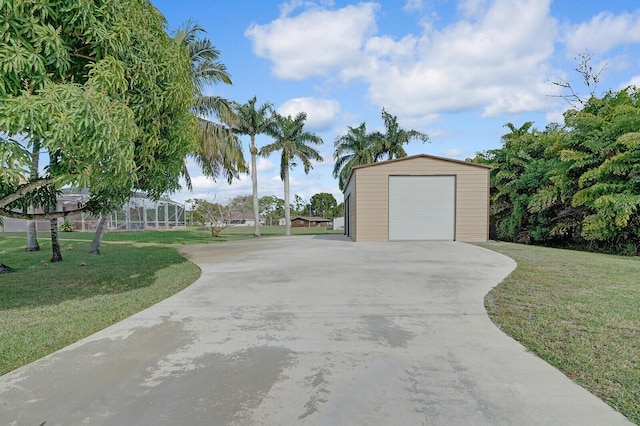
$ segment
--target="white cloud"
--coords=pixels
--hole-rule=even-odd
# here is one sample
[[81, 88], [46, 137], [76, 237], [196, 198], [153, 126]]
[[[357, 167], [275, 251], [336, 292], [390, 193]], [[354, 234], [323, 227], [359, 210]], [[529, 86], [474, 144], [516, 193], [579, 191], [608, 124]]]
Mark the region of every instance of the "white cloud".
[[568, 54], [574, 56], [586, 50], [596, 54], [604, 54], [620, 44], [629, 43], [636, 43], [640, 42], [640, 10], [633, 13], [624, 13], [617, 15], [610, 12], [602, 12], [595, 16], [590, 21], [577, 25], [568, 27], [564, 36], [567, 46]]
[[444, 156], [448, 158], [461, 159], [465, 159], [466, 157], [465, 152], [458, 148], [451, 148], [446, 151], [445, 150]]
[[337, 10], [328, 10], [315, 7], [307, 10], [294, 17], [283, 16], [265, 25], [252, 24], [244, 34], [252, 40], [255, 54], [271, 60], [274, 65], [273, 72], [280, 78], [298, 80], [314, 76], [322, 76], [340, 69], [358, 59], [359, 53], [366, 37], [375, 31], [375, 15], [378, 5], [374, 3], [361, 3], [357, 5], [350, 5]]
[[307, 119], [305, 124], [309, 131], [322, 131], [331, 128], [336, 120], [340, 109], [340, 105], [338, 101], [325, 99], [320, 99], [308, 97], [291, 99], [282, 104], [277, 110], [278, 113], [284, 116], [290, 115], [294, 117], [301, 112], [307, 113]]
[[488, 5], [488, 0], [461, 0], [458, 6], [458, 9], [463, 16], [468, 19], [476, 19], [482, 16], [483, 12], [487, 9]]
[[[370, 84], [369, 95], [374, 103], [386, 107], [393, 113], [410, 116], [459, 111], [482, 106], [487, 117], [507, 112], [529, 111], [541, 109], [549, 102], [541, 90], [548, 72], [545, 63], [553, 52], [553, 43], [556, 32], [556, 22], [549, 14], [549, 1], [519, 0], [495, 0], [484, 12], [475, 11], [478, 20], [462, 20], [440, 30], [428, 30], [418, 39], [405, 38], [396, 43], [397, 50], [385, 43], [376, 48], [368, 43], [370, 63], [360, 69], [360, 76]], [[410, 46], [413, 41], [415, 46], [410, 64], [405, 63], [411, 52]], [[389, 57], [389, 51], [405, 52], [401, 57]], [[527, 16], [526, 20], [517, 19], [521, 16]]]
[[419, 11], [423, 10], [424, 7], [423, 0], [407, 0], [404, 6], [403, 5], [403, 10], [406, 12]]
[[548, 123], [556, 123], [563, 124], [564, 122], [564, 117], [563, 115], [566, 110], [570, 108], [568, 104], [567, 105], [564, 109], [551, 111], [546, 114], [545, 115], [545, 119], [546, 119]]
[[258, 173], [268, 173], [274, 170], [275, 166], [273, 162], [270, 160], [266, 158], [261, 157], [257, 159], [256, 170], [257, 168]]
[[204, 190], [208, 190], [212, 189], [216, 186], [216, 182], [210, 178], [202, 175], [194, 177], [191, 177], [191, 181], [194, 192], [196, 191], [200, 192]]
[[[294, 17], [280, 18], [266, 25], [252, 25], [245, 34], [252, 39], [255, 53], [273, 61], [273, 71], [279, 78], [302, 79], [317, 76], [332, 78], [339, 76], [345, 81], [365, 82], [368, 86], [368, 98], [375, 104], [401, 117], [414, 118], [481, 108], [485, 116], [545, 109], [550, 102], [545, 79], [552, 73], [547, 63], [553, 52], [558, 23], [550, 14], [550, 0], [464, 0], [458, 7], [464, 19], [439, 29], [426, 25], [422, 34], [416, 35], [409, 34], [399, 39], [384, 35], [375, 35], [375, 15], [380, 7], [370, 2], [334, 10], [312, 8]], [[418, 6], [419, 2], [410, 1], [405, 5]]]
[[638, 75], [633, 77], [626, 82], [622, 84], [618, 87], [618, 91], [626, 88], [630, 86], [634, 86], [638, 88], [640, 88], [640, 75]]

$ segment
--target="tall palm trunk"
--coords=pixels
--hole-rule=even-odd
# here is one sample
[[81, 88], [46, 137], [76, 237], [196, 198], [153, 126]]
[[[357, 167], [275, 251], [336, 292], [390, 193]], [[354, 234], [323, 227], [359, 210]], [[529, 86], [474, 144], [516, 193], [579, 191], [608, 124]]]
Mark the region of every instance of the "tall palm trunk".
[[260, 224], [259, 220], [260, 216], [259, 211], [259, 204], [257, 182], [257, 157], [258, 151], [255, 145], [255, 136], [251, 134], [251, 145], [250, 149], [251, 157], [251, 176], [252, 180], [253, 202], [254, 224], [254, 236], [259, 237], [261, 236], [260, 231]]
[[284, 171], [284, 193], [285, 201], [284, 199], [285, 209], [285, 235], [290, 237], [291, 233], [290, 196], [289, 173], [289, 168], [285, 166]]
[[[25, 249], [28, 252], [39, 251], [40, 247], [37, 238], [37, 222], [34, 220], [27, 220], [27, 245]], [[34, 142], [31, 154], [30, 175], [30, 179], [33, 180], [38, 178], [40, 147], [39, 142]], [[35, 213], [35, 207], [32, 203], [29, 207], [28, 212], [32, 214]]]
[[50, 220], [51, 237], [52, 253], [52, 258], [49, 260], [52, 262], [58, 262], [63, 261], [60, 244], [59, 238], [58, 227], [58, 219], [56, 218]]
[[94, 234], [90, 248], [88, 252], [89, 254], [100, 255], [100, 246], [101, 242], [105, 229], [107, 218], [107, 214], [100, 215], [101, 216]]

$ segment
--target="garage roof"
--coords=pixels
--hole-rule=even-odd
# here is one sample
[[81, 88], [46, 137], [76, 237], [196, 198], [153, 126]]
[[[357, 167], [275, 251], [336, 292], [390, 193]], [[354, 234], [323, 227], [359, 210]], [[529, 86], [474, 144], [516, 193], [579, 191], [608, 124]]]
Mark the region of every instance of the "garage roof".
[[351, 171], [349, 177], [345, 183], [343, 192], [345, 192], [349, 182], [351, 179], [355, 170], [369, 167], [373, 167], [381, 165], [388, 164], [392, 162], [398, 162], [412, 160], [419, 158], [426, 158], [435, 160], [455, 163], [473, 167], [478, 167], [488, 169], [492, 169], [492, 166], [454, 159], [436, 156], [425, 154], [417, 154], [419, 155], [408, 156], [400, 158], [389, 160], [371, 163], [354, 167]]

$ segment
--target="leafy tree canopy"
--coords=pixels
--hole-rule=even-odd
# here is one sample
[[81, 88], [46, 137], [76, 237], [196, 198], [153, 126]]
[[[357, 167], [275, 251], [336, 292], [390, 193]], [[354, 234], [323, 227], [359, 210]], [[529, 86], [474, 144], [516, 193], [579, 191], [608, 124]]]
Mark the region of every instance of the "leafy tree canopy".
[[530, 121], [518, 128], [510, 123], [505, 126], [512, 130], [503, 137], [501, 148], [478, 154], [473, 161], [491, 164], [494, 168], [491, 173], [492, 224], [496, 237], [519, 242], [577, 246], [618, 253], [637, 254], [640, 246], [640, 91], [632, 87], [616, 92], [609, 92], [600, 98], [593, 96], [583, 104], [584, 108], [568, 110], [565, 114], [565, 126], [551, 125], [541, 132], [533, 128]]
[[312, 196], [310, 200], [311, 210], [312, 215], [325, 218], [332, 218], [335, 210], [337, 206], [337, 202], [335, 198], [332, 194], [328, 193], [319, 193]]
[[[56, 1], [0, 0], [0, 36], [4, 43], [0, 47], [0, 133], [3, 139], [1, 207], [20, 207], [40, 187], [68, 184], [90, 188], [93, 194], [103, 194], [96, 207], [115, 197], [124, 200], [132, 189], [145, 190], [153, 197], [179, 188], [178, 179], [186, 153], [194, 151], [195, 117], [188, 111], [193, 102], [194, 87], [190, 77], [191, 65], [186, 49], [166, 35], [164, 18], [147, 0], [124, 0], [116, 2]], [[35, 143], [50, 155], [50, 161], [45, 178], [25, 184], [27, 166], [24, 155]]]

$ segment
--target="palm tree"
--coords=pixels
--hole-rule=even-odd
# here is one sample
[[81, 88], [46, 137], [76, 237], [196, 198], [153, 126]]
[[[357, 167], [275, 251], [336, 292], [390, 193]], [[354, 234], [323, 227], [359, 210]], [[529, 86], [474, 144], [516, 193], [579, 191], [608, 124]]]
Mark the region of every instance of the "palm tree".
[[258, 150], [255, 143], [255, 135], [264, 133], [271, 122], [272, 103], [265, 103], [256, 110], [256, 98], [255, 96], [243, 105], [234, 104], [235, 116], [230, 124], [233, 132], [236, 134], [246, 135], [250, 136], [251, 172], [253, 195], [254, 227], [254, 236], [260, 237], [259, 216], [259, 202], [257, 184], [257, 160]]
[[[209, 39], [200, 37], [201, 33], [205, 32], [203, 28], [191, 21], [187, 21], [174, 35], [174, 40], [185, 46], [191, 59], [192, 65], [191, 75], [195, 90], [192, 111], [196, 116], [199, 123], [198, 150], [190, 154], [205, 175], [215, 179], [222, 174], [229, 183], [240, 174], [247, 171], [241, 143], [229, 127], [209, 120], [205, 117], [215, 116], [220, 122], [227, 123], [233, 121], [233, 111], [231, 103], [222, 97], [203, 95], [206, 86], [219, 83], [232, 84], [231, 80], [225, 65], [218, 61], [220, 53]], [[191, 188], [191, 181], [185, 165], [183, 172], [188, 187]]]
[[274, 122], [267, 129], [266, 133], [274, 139], [274, 142], [261, 148], [259, 154], [262, 156], [267, 156], [276, 151], [281, 151], [280, 176], [284, 183], [285, 207], [285, 235], [291, 236], [290, 209], [289, 169], [296, 166], [295, 157], [299, 158], [303, 165], [306, 175], [312, 167], [311, 160], [322, 161], [322, 156], [313, 148], [307, 144], [321, 145], [323, 141], [320, 137], [313, 133], [308, 132], [304, 130], [304, 126], [307, 116], [305, 112], [299, 112], [294, 119], [290, 116], [284, 117], [276, 113], [274, 115]]
[[[194, 87], [194, 100], [191, 109], [198, 122], [198, 139], [199, 143], [195, 151], [190, 154], [205, 176], [215, 179], [222, 174], [229, 183], [241, 173], [246, 172], [246, 163], [240, 142], [229, 127], [211, 121], [203, 117], [214, 116], [222, 122], [232, 119], [233, 115], [230, 102], [220, 96], [209, 96], [202, 94], [206, 85], [221, 83], [232, 84], [225, 65], [218, 61], [220, 53], [209, 39], [201, 38], [200, 34], [206, 32], [203, 28], [190, 20], [174, 33], [174, 40], [185, 47], [191, 59], [192, 67], [191, 76]], [[96, 229], [92, 243], [89, 250], [89, 254], [99, 254], [101, 241], [109, 210], [113, 207], [113, 203], [108, 203], [101, 211], [101, 218]], [[192, 190], [191, 179], [187, 169], [186, 158], [182, 168], [182, 173], [188, 188]]]
[[333, 171], [333, 177], [338, 179], [339, 183], [339, 187], [342, 191], [353, 167], [374, 162], [374, 150], [375, 139], [371, 134], [367, 134], [365, 121], [357, 127], [348, 127], [348, 132], [344, 135], [337, 137], [334, 142], [335, 150], [334, 155], [335, 165]]
[[375, 132], [375, 138], [377, 139], [374, 158], [375, 161], [380, 161], [386, 155], [388, 160], [395, 158], [399, 158], [408, 156], [402, 145], [409, 143], [412, 139], [418, 139], [424, 142], [428, 141], [428, 135], [413, 129], [409, 130], [405, 130], [399, 127], [396, 116], [393, 116], [384, 109], [382, 109], [382, 116], [385, 126], [385, 134]]

